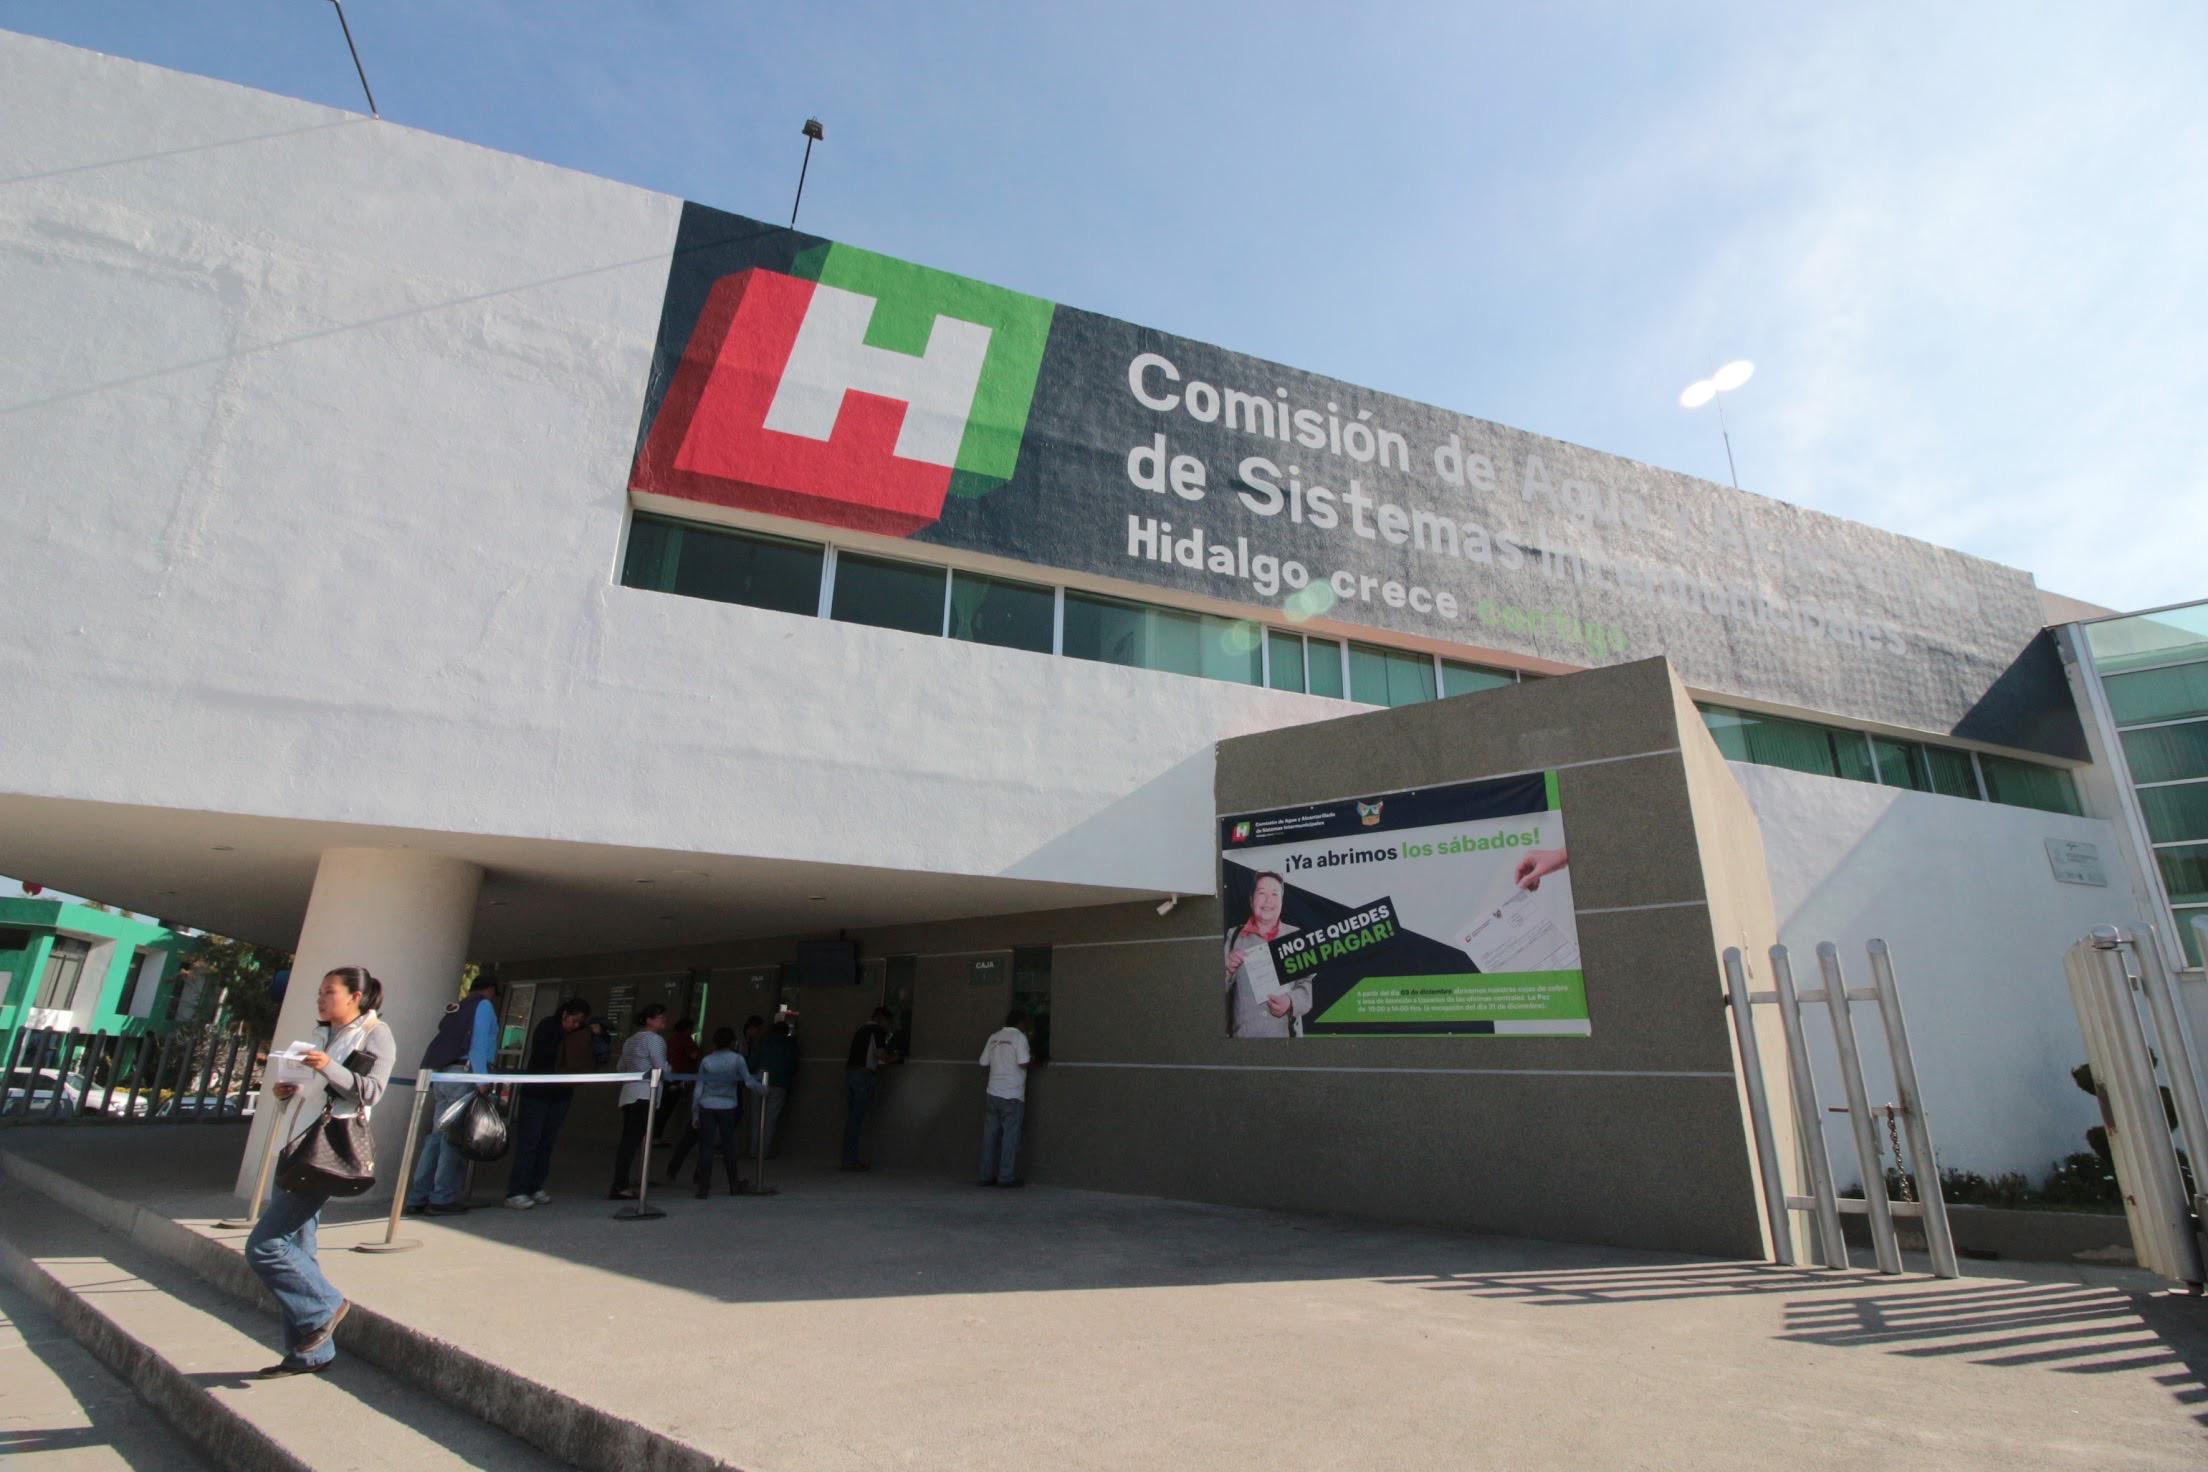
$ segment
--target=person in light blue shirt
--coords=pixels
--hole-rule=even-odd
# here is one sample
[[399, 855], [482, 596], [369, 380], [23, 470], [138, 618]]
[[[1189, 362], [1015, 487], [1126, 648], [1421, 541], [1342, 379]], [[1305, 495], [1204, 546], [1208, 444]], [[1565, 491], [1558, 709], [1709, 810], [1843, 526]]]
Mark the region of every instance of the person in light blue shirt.
[[715, 1149], [720, 1149], [726, 1164], [730, 1194], [740, 1191], [739, 1165], [740, 1155], [739, 1107], [744, 1092], [763, 1093], [765, 1086], [754, 1077], [746, 1060], [736, 1047], [738, 1039], [735, 1030], [724, 1026], [714, 1032], [714, 1050], [699, 1061], [692, 1099], [692, 1122], [700, 1141], [694, 1180], [696, 1198], [708, 1197]]
[[[490, 973], [479, 973], [467, 995], [448, 1007], [421, 1061], [422, 1070], [489, 1074], [495, 1060], [498, 1037], [497, 981]], [[418, 1214], [453, 1215], [470, 1209], [460, 1199], [467, 1162], [437, 1128], [454, 1105], [475, 1092], [488, 1092], [490, 1086], [440, 1082], [432, 1088], [430, 1116], [408, 1192], [406, 1211]]]

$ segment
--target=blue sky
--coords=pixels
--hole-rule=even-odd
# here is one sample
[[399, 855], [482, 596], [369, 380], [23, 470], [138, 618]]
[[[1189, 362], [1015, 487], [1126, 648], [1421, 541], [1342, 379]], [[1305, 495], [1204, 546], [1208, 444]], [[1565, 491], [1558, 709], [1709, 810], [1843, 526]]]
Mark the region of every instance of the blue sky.
[[[2022, 566], [2055, 590], [2129, 609], [2208, 595], [2208, 110], [2201, 106], [2208, 5], [1460, 4], [754, 5], [696, 0], [350, 0], [346, 11], [387, 119], [768, 218], [786, 218], [808, 113], [824, 120], [801, 222], [818, 233], [1722, 482], [1727, 470], [1714, 416], [1677, 407], [1678, 390], [1730, 357], [1754, 358], [1758, 375], [1727, 402], [1744, 487]], [[327, 0], [0, 0], [0, 26], [336, 105], [362, 106]]]

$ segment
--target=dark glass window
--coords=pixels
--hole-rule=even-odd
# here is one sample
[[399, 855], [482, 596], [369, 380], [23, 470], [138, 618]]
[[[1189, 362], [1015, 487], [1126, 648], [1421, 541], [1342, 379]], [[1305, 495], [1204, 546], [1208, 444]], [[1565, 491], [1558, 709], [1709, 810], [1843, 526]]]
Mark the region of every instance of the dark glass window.
[[1514, 685], [1517, 679], [1509, 672], [1445, 659], [1441, 663], [1441, 694], [1446, 697], [1468, 694]]
[[57, 936], [52, 943], [34, 1007], [45, 1009], [68, 1007], [74, 993], [90, 948], [89, 943], [78, 939]]
[[847, 553], [837, 554], [830, 616], [835, 620], [916, 633], [941, 635], [944, 625], [946, 572], [943, 568]]
[[1426, 655], [1352, 643], [1349, 647], [1351, 699], [1369, 705], [1398, 706], [1420, 703], [1436, 698], [1434, 661]]
[[817, 614], [824, 549], [817, 545], [735, 531], [669, 522], [638, 516], [632, 529], [622, 580], [624, 585], [791, 613]]
[[1051, 991], [1051, 947], [1015, 947], [1012, 957], [1014, 1005], [1027, 1013], [1032, 1022], [1031, 1057], [1038, 1064], [1048, 1061], [1050, 1041]]
[[904, 1058], [914, 1056], [914, 1035], [917, 959], [915, 955], [897, 955], [886, 958], [883, 1006], [889, 1010], [894, 1018], [889, 1046]]
[[[2074, 781], [2069, 772], [2064, 769], [1982, 753], [1979, 759], [1988, 798], [1994, 802], [2080, 816], [2082, 810]], [[2208, 837], [2208, 828], [2204, 828], [2201, 836]]]
[[2208, 716], [2208, 663], [2196, 663], [2174, 667], [2106, 677], [2104, 685], [2114, 720], [2119, 726]]
[[1009, 581], [962, 571], [953, 571], [949, 635], [954, 639], [1043, 653], [1052, 652], [1056, 597], [1052, 588]]
[[1304, 644], [1300, 636], [1275, 631], [1268, 634], [1268, 684], [1274, 689], [1301, 692], [1306, 691], [1305, 658]]
[[1876, 758], [1878, 779], [1883, 785], [1928, 793], [1933, 791], [1931, 773], [1924, 747], [1916, 743], [1900, 741], [1882, 737], [1871, 737]]
[[1978, 800], [1982, 798], [1974, 765], [1968, 752], [1948, 748], [1926, 747], [1927, 764], [1932, 780], [1932, 791], [1938, 794]]
[[1342, 648], [1338, 641], [1311, 638], [1306, 640], [1306, 670], [1309, 694], [1344, 699]]
[[1820, 775], [1871, 781], [1868, 741], [1864, 734], [1794, 720], [1717, 707], [1704, 707], [1703, 717], [1722, 753], [1732, 759]]
[[1065, 595], [1064, 654], [1116, 664], [1257, 685], [1261, 683], [1260, 633], [1255, 624], [1070, 592]]
[[2196, 907], [2175, 910], [2175, 917], [2188, 965], [2197, 968], [2203, 966], [2202, 940], [2198, 927], [2193, 923], [2196, 919], [2208, 915], [2208, 908]]
[[2208, 782], [2169, 787], [2137, 789], [2137, 796], [2146, 821], [2151, 841], [2158, 843], [2208, 839]]
[[2208, 903], [2208, 843], [2156, 850], [2156, 857], [2170, 900], [2174, 903]]
[[2125, 731], [2121, 737], [2133, 780], [2140, 784], [2208, 777], [2208, 721]]

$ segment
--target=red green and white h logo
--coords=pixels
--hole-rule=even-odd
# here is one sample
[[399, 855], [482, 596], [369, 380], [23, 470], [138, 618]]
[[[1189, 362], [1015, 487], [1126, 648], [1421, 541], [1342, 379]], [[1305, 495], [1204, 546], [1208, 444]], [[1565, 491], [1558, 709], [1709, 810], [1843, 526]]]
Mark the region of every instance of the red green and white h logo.
[[635, 466], [632, 489], [878, 533], [907, 536], [937, 521], [949, 495], [984, 495], [1012, 477], [1054, 311], [1050, 302], [841, 245], [826, 245], [800, 255], [790, 275], [752, 268], [714, 283]]

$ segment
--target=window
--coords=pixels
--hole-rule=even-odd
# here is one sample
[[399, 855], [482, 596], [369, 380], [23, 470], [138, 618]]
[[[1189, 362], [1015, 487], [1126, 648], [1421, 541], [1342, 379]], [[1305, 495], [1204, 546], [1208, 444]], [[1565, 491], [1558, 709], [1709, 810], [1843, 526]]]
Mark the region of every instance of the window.
[[1305, 692], [1307, 687], [1304, 642], [1299, 636], [1272, 630], [1268, 635], [1268, 684], [1272, 689]]
[[1344, 698], [1342, 647], [1338, 641], [1306, 638], [1306, 671], [1309, 693], [1332, 698]]
[[1352, 643], [1349, 647], [1351, 699], [1365, 704], [1390, 707], [1420, 703], [1436, 699], [1434, 660], [1429, 656]]
[[69, 1008], [90, 949], [89, 942], [68, 937], [58, 936], [53, 940], [37, 996], [32, 1005], [43, 1010]]
[[1053, 589], [960, 571], [953, 571], [948, 635], [954, 639], [1048, 654], [1053, 650], [1056, 596]]
[[1256, 624], [1068, 591], [1065, 596], [1063, 653], [1074, 657], [1127, 666], [1224, 680], [1247, 685], [1261, 685], [1261, 632]]
[[1948, 748], [1926, 747], [1925, 751], [1932, 782], [1931, 790], [1937, 794], [1978, 800], [1982, 798], [1974, 765], [1968, 752]]
[[2156, 849], [2156, 857], [2170, 900], [2175, 904], [2197, 903], [2208, 904], [2208, 843]]
[[1883, 785], [1928, 793], [1933, 791], [1931, 771], [1924, 746], [1875, 736], [1871, 740], [1876, 762], [1878, 779]]
[[946, 575], [944, 568], [840, 552], [836, 557], [830, 615], [834, 620], [923, 634], [941, 635], [944, 626]]
[[2208, 662], [2168, 668], [2107, 676], [2103, 682], [2115, 724], [2123, 726], [2208, 716]]
[[1012, 992], [1014, 1005], [1027, 1013], [1032, 1021], [1031, 1056], [1034, 1063], [1047, 1062], [1050, 1055], [1051, 947], [1015, 947], [1012, 958], [1013, 979]]
[[2121, 739], [2134, 783], [2145, 784], [2208, 777], [2208, 721], [2123, 731]]
[[639, 516], [633, 523], [622, 579], [624, 585], [791, 613], [817, 614], [824, 549], [816, 544], [663, 521]]
[[1510, 672], [1444, 659], [1441, 662], [1441, 694], [1446, 697], [1475, 693], [1516, 684], [1516, 677]]
[[2208, 782], [2138, 789], [2136, 793], [2147, 824], [2150, 841], [2160, 843], [2208, 839]]
[[2082, 809], [2071, 773], [2063, 769], [1983, 753], [1979, 759], [1988, 797], [1990, 801], [2073, 815], [2082, 815]]
[[1865, 782], [1872, 780], [1868, 739], [1864, 733], [1820, 726], [1815, 724], [1717, 707], [1704, 707], [1704, 720], [1721, 751], [1730, 759]]
[[917, 957], [913, 955], [897, 955], [886, 958], [883, 1006], [889, 1010], [894, 1019], [890, 1045], [900, 1056], [913, 1057], [914, 1002], [916, 987]]
[[31, 932], [26, 930], [0, 928], [0, 953], [16, 953], [26, 951], [30, 948], [34, 938]]
[[2177, 907], [2174, 913], [2185, 955], [2190, 966], [2197, 968], [2203, 966], [2202, 940], [2194, 921], [2197, 917], [2208, 916], [2208, 907]]

